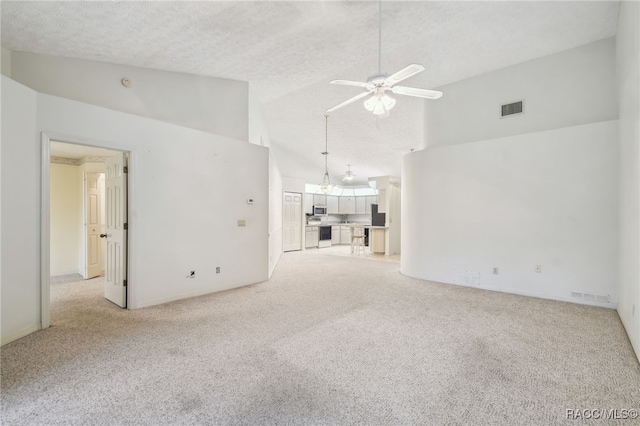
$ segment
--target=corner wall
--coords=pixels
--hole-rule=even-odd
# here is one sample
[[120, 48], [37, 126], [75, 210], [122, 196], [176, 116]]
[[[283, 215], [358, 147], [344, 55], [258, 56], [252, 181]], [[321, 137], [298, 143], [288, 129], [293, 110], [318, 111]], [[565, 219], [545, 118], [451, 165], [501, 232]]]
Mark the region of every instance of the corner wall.
[[[403, 222], [401, 272], [416, 278], [552, 299], [615, 307], [618, 301], [616, 281], [617, 271], [617, 121], [604, 122], [446, 147], [432, 148], [408, 154], [403, 161]], [[572, 292], [586, 293], [610, 298], [595, 302], [573, 296]], [[535, 265], [541, 265], [542, 273], [534, 272]], [[492, 273], [495, 266], [499, 274]]]
[[620, 297], [618, 312], [637, 355], [640, 360], [640, 182], [640, 31], [640, 4], [636, 1], [622, 1], [620, 7], [617, 41], [617, 88], [619, 107], [620, 164], [619, 205], [619, 282], [618, 289]]
[[0, 287], [1, 309], [1, 344], [17, 339], [40, 329], [40, 173], [40, 147], [36, 121], [38, 93], [3, 76], [1, 76], [1, 153], [1, 203], [2, 207], [1, 222], [1, 264]]
[[269, 268], [268, 275], [271, 276], [283, 252], [283, 181], [277, 164], [270, 151], [269, 156]]

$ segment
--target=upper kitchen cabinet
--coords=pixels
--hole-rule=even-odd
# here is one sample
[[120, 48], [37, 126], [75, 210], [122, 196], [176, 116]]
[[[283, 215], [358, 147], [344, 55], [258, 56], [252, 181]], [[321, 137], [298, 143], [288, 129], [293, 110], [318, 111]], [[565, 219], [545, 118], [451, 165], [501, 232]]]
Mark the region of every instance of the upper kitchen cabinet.
[[371, 214], [371, 205], [374, 204], [378, 204], [378, 197], [376, 196], [366, 196], [365, 205], [365, 214]]
[[309, 193], [305, 193], [304, 204], [304, 209], [305, 213], [309, 214], [313, 214], [314, 196], [313, 194]]
[[314, 199], [313, 205], [324, 206], [328, 205], [327, 204], [327, 196], [323, 194], [313, 194], [313, 201]]
[[343, 196], [339, 198], [339, 214], [355, 214], [356, 208], [356, 203], [355, 198], [357, 197], [351, 196]]
[[366, 201], [367, 197], [363, 196], [357, 196], [359, 197], [355, 197], [355, 214], [366, 214]]
[[341, 197], [326, 195], [328, 215], [329, 214], [340, 214], [339, 205], [339, 198]]

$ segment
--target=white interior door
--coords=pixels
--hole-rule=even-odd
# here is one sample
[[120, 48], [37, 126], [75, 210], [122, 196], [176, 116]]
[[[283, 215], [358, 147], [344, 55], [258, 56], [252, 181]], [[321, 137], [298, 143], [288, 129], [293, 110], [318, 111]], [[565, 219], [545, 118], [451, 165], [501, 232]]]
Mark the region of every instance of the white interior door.
[[284, 192], [283, 209], [283, 251], [287, 251], [302, 250], [302, 195], [298, 193], [290, 193]]
[[126, 158], [124, 153], [120, 153], [112, 157], [106, 159], [105, 164], [106, 173], [105, 178], [105, 223], [106, 231], [105, 282], [105, 298], [122, 307], [126, 307], [127, 263], [126, 243], [127, 199], [127, 183], [125, 170]]
[[84, 278], [87, 279], [102, 275], [104, 269], [103, 250], [103, 246], [100, 234], [104, 234], [102, 213], [103, 209], [103, 197], [101, 185], [102, 173], [85, 172], [84, 179], [85, 196], [84, 194], [85, 210], [85, 261]]

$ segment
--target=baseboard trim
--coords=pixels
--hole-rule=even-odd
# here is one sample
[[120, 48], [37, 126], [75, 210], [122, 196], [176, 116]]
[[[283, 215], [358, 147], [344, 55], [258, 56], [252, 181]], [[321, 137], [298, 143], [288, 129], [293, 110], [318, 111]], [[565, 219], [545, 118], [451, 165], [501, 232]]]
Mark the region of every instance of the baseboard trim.
[[36, 324], [31, 326], [30, 326], [23, 329], [18, 332], [11, 335], [3, 338], [0, 342], [0, 346], [4, 346], [4, 345], [12, 342], [33, 333], [37, 331], [41, 330], [41, 324]]
[[167, 303], [190, 298], [202, 296], [209, 294], [235, 289], [256, 284], [264, 281], [260, 281], [253, 283], [243, 284], [220, 288], [203, 290], [183, 294], [179, 295], [155, 299], [136, 304], [135, 306], [128, 306], [128, 309], [140, 309], [160, 305]]

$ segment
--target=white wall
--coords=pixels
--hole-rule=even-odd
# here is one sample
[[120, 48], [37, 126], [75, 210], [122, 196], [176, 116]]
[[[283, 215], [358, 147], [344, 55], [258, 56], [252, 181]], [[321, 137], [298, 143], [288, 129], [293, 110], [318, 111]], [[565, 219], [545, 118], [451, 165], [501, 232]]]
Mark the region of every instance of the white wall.
[[[130, 207], [130, 237], [133, 261], [130, 267], [131, 307], [138, 308], [194, 295], [236, 287], [268, 279], [268, 149], [193, 130], [46, 95], [39, 95], [38, 125], [40, 129], [96, 140], [110, 141], [108, 148], [130, 150], [130, 193], [133, 201]], [[196, 270], [196, 279], [184, 279], [190, 270]], [[238, 219], [246, 219], [247, 227], [237, 227]], [[249, 197], [256, 201], [253, 205], [246, 204]], [[221, 266], [221, 274], [214, 273], [217, 266]]]
[[[401, 272], [409, 276], [446, 283], [474, 285], [483, 288], [546, 298], [588, 303], [571, 297], [573, 291], [610, 296], [610, 302], [599, 305], [615, 307], [617, 299], [617, 121], [610, 121], [444, 147], [431, 148], [406, 155], [403, 164], [403, 223]], [[479, 285], [468, 281], [479, 273]], [[542, 265], [542, 273], [534, 273], [535, 265]], [[499, 267], [499, 275], [492, 274], [492, 267]]]
[[[273, 157], [277, 163], [283, 178], [291, 178], [297, 180], [302, 180], [306, 182], [317, 182], [321, 181], [324, 171], [324, 167], [315, 165], [303, 160], [293, 152], [277, 144], [277, 141], [271, 141], [270, 147]], [[285, 188], [285, 191], [300, 192], [299, 190]], [[304, 186], [301, 191], [304, 193]]]
[[83, 274], [83, 265], [81, 245], [82, 239], [82, 229], [83, 195], [81, 171], [77, 165], [51, 163], [50, 168], [50, 272], [52, 276], [77, 273]]
[[620, 173], [620, 200], [619, 229], [620, 243], [619, 250], [620, 256], [619, 267], [619, 299], [618, 312], [637, 355], [640, 360], [640, 174], [640, 64], [640, 3], [633, 1], [622, 1], [620, 8], [617, 39], [617, 92], [619, 100]]
[[282, 178], [278, 166], [270, 152], [269, 159], [269, 273], [270, 278], [280, 258], [283, 251], [283, 187]]
[[[425, 102], [426, 117], [425, 124], [426, 146], [441, 146], [502, 137], [544, 130], [615, 119], [617, 115], [615, 79], [615, 38], [604, 40], [509, 67], [439, 88], [445, 93], [440, 100]], [[500, 119], [500, 105], [524, 99], [525, 114]]]
[[[268, 276], [268, 149], [228, 138], [53, 96], [36, 93], [2, 76], [2, 153], [2, 230], [2, 338], [3, 342], [26, 329], [38, 329], [40, 318], [39, 296], [40, 256], [40, 131], [56, 134], [56, 140], [66, 140], [60, 135], [67, 135], [75, 141], [92, 144], [97, 141], [106, 148], [130, 151], [130, 226], [129, 307], [138, 308], [196, 295], [228, 289], [266, 280]], [[196, 279], [185, 279], [190, 270], [196, 270]], [[247, 227], [237, 227], [238, 219], [246, 220]], [[246, 204], [249, 197], [256, 201], [253, 205]], [[221, 274], [215, 274], [216, 265], [221, 267]]]
[[2, 76], [1, 85], [1, 180], [1, 263], [0, 289], [1, 307], [1, 344], [21, 337], [40, 328], [40, 269], [39, 265], [40, 213], [40, 147], [36, 121], [37, 93]]
[[8, 49], [2, 47], [0, 54], [0, 73], [6, 76], [11, 77], [11, 56], [12, 52]]
[[268, 128], [259, 99], [253, 90], [249, 87], [248, 94], [248, 141], [253, 144], [268, 147], [270, 146], [270, 141]]
[[[248, 83], [234, 80], [207, 77], [106, 63], [19, 52], [11, 52], [11, 78], [39, 92], [59, 96], [184, 126], [248, 142]], [[133, 84], [131, 88], [124, 87], [120, 82], [123, 77], [129, 78]]]

